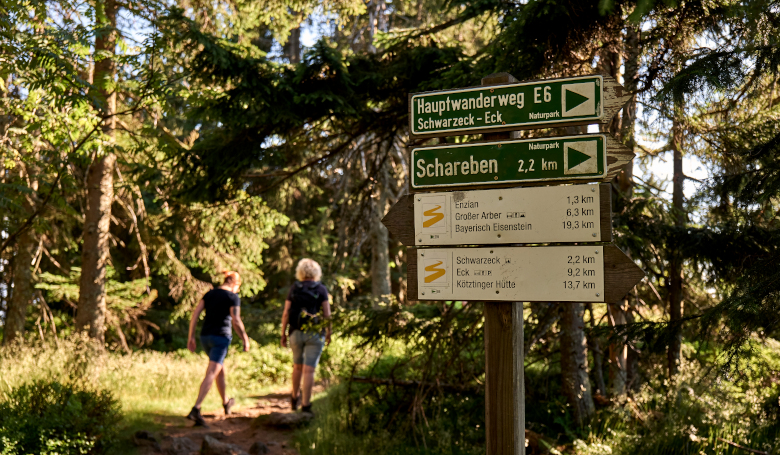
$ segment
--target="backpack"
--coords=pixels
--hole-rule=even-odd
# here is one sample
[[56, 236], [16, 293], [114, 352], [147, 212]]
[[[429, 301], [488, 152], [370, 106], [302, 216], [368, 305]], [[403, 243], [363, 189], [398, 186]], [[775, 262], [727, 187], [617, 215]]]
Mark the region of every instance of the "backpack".
[[315, 292], [303, 283], [296, 281], [293, 287], [292, 293], [291, 318], [291, 323], [293, 318], [297, 318], [293, 326], [299, 329], [312, 325], [316, 325], [320, 323], [319, 312], [312, 314], [309, 312], [309, 308], [320, 303], [322, 296]]

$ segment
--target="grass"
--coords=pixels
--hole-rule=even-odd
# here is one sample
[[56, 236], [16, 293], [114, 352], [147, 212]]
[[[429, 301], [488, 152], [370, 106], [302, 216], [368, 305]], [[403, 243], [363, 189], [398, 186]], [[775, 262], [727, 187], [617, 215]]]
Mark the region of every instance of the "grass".
[[[151, 351], [141, 351], [128, 355], [115, 352], [95, 352], [84, 339], [59, 340], [59, 347], [41, 344], [0, 350], [0, 399], [14, 387], [39, 379], [82, 382], [112, 392], [121, 403], [124, 416], [122, 432], [126, 439], [137, 429], [158, 430], [168, 418], [186, 415], [193, 405], [208, 362], [206, 355], [182, 350], [170, 353]], [[254, 346], [251, 353], [236, 352], [232, 347], [225, 364], [228, 374], [228, 394], [236, 398], [238, 408], [253, 405], [256, 397], [279, 387], [287, 378], [284, 372], [289, 370], [289, 354], [280, 348]], [[203, 405], [204, 413], [222, 411], [218, 393], [213, 388]], [[128, 444], [117, 453], [134, 453], [134, 449]], [[275, 375], [261, 376], [272, 370]]]
[[[696, 360], [694, 350], [688, 345], [685, 363], [674, 383], [669, 382], [661, 362], [644, 372], [648, 375], [641, 391], [632, 395], [630, 402], [600, 410], [589, 426], [560, 435], [553, 445], [550, 454], [593, 455], [737, 455], [751, 452], [734, 444], [762, 453], [780, 455], [780, 344], [771, 338], [757, 343], [755, 355], [750, 361], [750, 368], [727, 380]], [[362, 391], [359, 384], [353, 384], [351, 394], [346, 393], [346, 383], [331, 388], [313, 404], [318, 417], [309, 427], [294, 434], [293, 443], [302, 455], [338, 454], [345, 453], [359, 455], [434, 454], [461, 455], [484, 452], [477, 438], [452, 437], [455, 427], [448, 420], [447, 413], [437, 413], [434, 403], [427, 403], [428, 419], [417, 426], [433, 433], [427, 445], [410, 437], [409, 426], [396, 424], [393, 428], [380, 428], [373, 419], [387, 408], [382, 401], [393, 400], [392, 394], [385, 392], [380, 396]], [[554, 415], [566, 415], [566, 402], [527, 400], [526, 410], [539, 408]], [[527, 428], [541, 424], [532, 420], [527, 422]], [[482, 418], [481, 408], [470, 411]], [[553, 372], [549, 380], [556, 381], [558, 372]], [[555, 433], [546, 433], [547, 438], [555, 438]], [[542, 429], [555, 427], [547, 422]], [[444, 407], [456, 406], [451, 400]], [[536, 419], [546, 412], [535, 412]], [[349, 400], [353, 404], [351, 408], [345, 405]], [[529, 368], [529, 373], [541, 374]]]
[[[764, 340], [758, 347], [751, 370], [743, 371], [735, 381], [722, 381], [715, 375], [704, 375], [706, 368], [688, 361], [675, 385], [665, 383], [663, 371], [648, 371], [648, 380], [631, 405], [602, 410], [587, 430], [558, 443], [566, 446], [564, 453], [588, 455], [628, 455], [694, 453], [733, 455], [746, 452], [723, 443], [724, 439], [775, 455], [780, 455], [780, 410], [778, 406], [780, 359], [780, 342]], [[193, 404], [207, 364], [206, 355], [182, 350], [166, 353], [147, 350], [128, 355], [116, 352], [95, 352], [84, 339], [60, 340], [59, 346], [39, 344], [0, 350], [0, 399], [14, 387], [39, 379], [81, 382], [113, 392], [120, 402], [125, 416], [122, 430], [126, 443], [115, 453], [132, 455], [136, 451], [129, 442], [130, 435], [138, 429], [157, 430], [167, 423], [180, 421]], [[335, 454], [462, 454], [481, 453], [478, 438], [451, 434], [454, 428], [446, 408], [460, 410], [455, 414], [476, 419], [482, 418], [482, 404], [473, 409], [453, 401], [442, 403], [443, 412], [430, 414], [424, 425], [431, 433], [429, 444], [412, 442], [409, 434], [399, 434], [396, 430], [409, 427], [397, 424], [395, 428], [378, 428], [373, 423], [377, 414], [385, 411], [383, 403], [363, 394], [355, 384], [349, 397], [342, 383], [315, 397], [314, 408], [319, 416], [311, 426], [295, 433], [293, 442], [302, 455]], [[263, 395], [289, 382], [290, 352], [273, 343], [262, 346], [253, 343], [251, 351], [245, 354], [232, 347], [226, 362], [229, 395], [234, 396], [240, 407], [252, 405], [257, 395]], [[352, 371], [349, 365], [360, 362], [366, 352], [355, 348], [354, 342], [337, 338], [324, 354], [319, 370], [320, 378], [334, 379], [337, 374]], [[205, 413], [221, 411], [218, 394], [212, 390], [203, 406]], [[561, 414], [554, 402], [526, 402], [527, 410], [537, 406]], [[344, 405], [350, 398], [355, 406], [350, 409]]]
[[397, 447], [399, 439], [389, 432], [373, 431], [369, 434], [356, 435], [346, 424], [348, 417], [343, 406], [339, 403], [346, 399], [346, 395], [343, 384], [330, 389], [325, 393], [316, 396], [312, 402], [317, 417], [310, 426], [296, 433], [292, 442], [302, 455], [333, 454], [367, 455], [377, 453], [387, 454], [394, 453], [404, 453], [411, 454], [413, 449], [407, 446], [401, 448]]

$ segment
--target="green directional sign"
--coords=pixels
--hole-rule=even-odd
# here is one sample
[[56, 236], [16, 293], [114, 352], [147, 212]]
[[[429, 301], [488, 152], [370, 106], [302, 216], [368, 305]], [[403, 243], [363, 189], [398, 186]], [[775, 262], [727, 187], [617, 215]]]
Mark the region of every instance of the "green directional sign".
[[412, 150], [412, 188], [416, 189], [461, 186], [474, 186], [525, 182], [586, 179], [597, 180], [606, 177], [609, 171], [607, 164], [607, 136], [600, 134], [584, 135], [525, 140], [512, 140], [483, 143], [470, 143], [454, 145], [417, 148]]
[[604, 114], [604, 81], [601, 75], [579, 77], [513, 84], [459, 89], [413, 94], [410, 98], [410, 113], [411, 131], [414, 136], [421, 136], [449, 134], [466, 134], [533, 127], [534, 128], [599, 122]]

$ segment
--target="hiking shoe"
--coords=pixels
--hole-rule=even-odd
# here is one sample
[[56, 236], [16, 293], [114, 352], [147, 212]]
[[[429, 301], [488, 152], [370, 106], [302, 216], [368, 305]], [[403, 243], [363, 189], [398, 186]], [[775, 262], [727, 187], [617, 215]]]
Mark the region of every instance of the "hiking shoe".
[[189, 414], [186, 417], [186, 418], [195, 422], [195, 426], [199, 426], [208, 427], [207, 423], [201, 414], [200, 409], [193, 407]]
[[301, 412], [304, 413], [308, 413], [314, 416], [314, 412], [312, 410], [312, 405], [310, 404], [311, 405], [302, 406], [301, 408]]
[[235, 405], [235, 401], [234, 398], [229, 398], [228, 402], [222, 405], [226, 416], [231, 414], [231, 408]]
[[300, 401], [300, 397], [294, 397], [291, 393], [290, 397], [291, 405], [292, 412], [293, 411], [297, 410]]

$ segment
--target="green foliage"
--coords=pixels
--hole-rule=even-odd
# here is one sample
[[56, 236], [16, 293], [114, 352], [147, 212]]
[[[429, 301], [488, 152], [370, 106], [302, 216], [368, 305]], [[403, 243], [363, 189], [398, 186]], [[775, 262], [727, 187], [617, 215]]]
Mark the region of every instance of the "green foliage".
[[0, 402], [0, 453], [10, 455], [25, 455], [30, 454], [53, 455], [57, 454], [66, 455], [107, 454], [116, 442], [117, 424], [122, 420], [118, 402], [110, 392], [90, 389], [70, 383], [62, 383], [55, 381], [36, 381], [18, 387], [7, 393]]
[[[151, 340], [150, 328], [159, 328], [143, 317], [157, 296], [157, 291], [149, 291], [148, 280], [141, 279], [125, 282], [117, 281], [116, 273], [113, 267], [108, 267], [106, 273], [107, 277], [106, 288], [106, 307], [107, 311], [106, 320], [109, 327], [117, 333], [121, 333], [121, 339], [127, 349], [124, 331], [134, 336], [135, 345], [143, 345]], [[80, 268], [74, 267], [68, 277], [49, 273], [42, 273], [35, 288], [46, 291], [50, 299], [65, 302], [76, 308], [79, 296]]]
[[645, 454], [670, 453], [738, 454], [744, 452], [725, 441], [736, 441], [752, 449], [774, 454], [780, 437], [780, 427], [775, 416], [780, 406], [777, 401], [778, 385], [767, 380], [765, 375], [778, 368], [777, 343], [773, 342], [761, 351], [753, 371], [747, 372], [729, 382], [724, 382], [692, 365], [684, 368], [676, 383], [664, 385], [657, 382], [664, 380], [662, 374], [654, 377], [635, 398], [631, 413], [623, 416], [613, 428], [618, 432], [635, 432], [632, 436], [603, 434], [609, 439], [618, 436], [616, 442], [620, 447], [619, 453]]
[[[664, 274], [662, 256], [685, 261], [690, 268], [685, 280], [719, 289], [718, 299], [680, 323], [672, 325], [656, 321], [646, 321], [622, 328], [620, 332], [654, 350], [663, 349], [672, 333], [683, 325], [695, 322], [697, 336], [723, 344], [718, 364], [725, 373], [734, 373], [746, 368], [755, 353], [751, 337], [756, 333], [774, 337], [780, 327], [778, 312], [777, 264], [780, 259], [777, 202], [780, 197], [779, 138], [778, 120], [780, 111], [774, 98], [774, 82], [780, 72], [776, 23], [764, 16], [777, 2], [724, 5], [718, 21], [709, 28], [712, 35], [727, 34], [734, 39], [721, 39], [717, 46], [684, 53], [687, 61], [671, 74], [653, 99], [667, 105], [685, 103], [692, 106], [685, 114], [691, 131], [702, 139], [690, 144], [691, 152], [715, 161], [718, 170], [711, 180], [700, 186], [698, 194], [690, 200], [685, 213], [693, 213], [699, 208], [700, 224], [674, 228], [662, 199], [655, 197], [649, 189], [638, 189], [636, 197], [624, 206], [618, 218], [620, 234], [618, 241], [643, 263], [645, 269], [660, 280]], [[658, 248], [645, 248], [650, 238]]]
[[322, 405], [327, 415], [297, 438], [302, 453], [375, 453], [381, 446], [381, 453], [418, 453], [423, 454], [454, 453], [463, 454], [484, 452], [484, 398], [480, 390], [484, 375], [481, 306], [449, 302], [436, 305], [422, 304], [404, 307], [367, 301], [349, 311], [341, 310], [334, 321], [340, 336], [357, 337], [355, 348], [334, 365], [342, 373], [368, 378], [368, 382], [353, 382], [349, 376], [342, 377], [341, 384], [330, 391]]
[[[190, 53], [185, 71], [202, 84], [225, 84], [231, 86], [229, 91], [190, 91], [181, 93], [194, 108], [186, 114], [210, 125], [199, 130], [205, 137], [188, 149], [170, 141], [165, 147], [167, 158], [177, 164], [176, 173], [188, 178], [175, 178], [176, 194], [189, 200], [212, 201], [230, 196], [242, 183], [241, 175], [249, 168], [263, 169], [270, 173], [277, 172], [282, 177], [258, 190], [267, 191], [312, 165], [332, 163], [335, 156], [348, 150], [352, 141], [369, 131], [380, 137], [391, 137], [406, 125], [406, 93], [431, 88], [429, 75], [461, 60], [462, 54], [460, 47], [420, 48], [408, 43], [397, 58], [387, 59], [374, 55], [350, 55], [322, 40], [304, 54], [304, 63], [293, 69], [282, 66], [267, 57], [253, 55], [251, 49], [208, 34], [195, 22], [185, 17], [182, 10], [173, 10], [159, 22], [166, 32], [176, 38], [175, 44]], [[272, 138], [283, 139], [283, 144], [267, 147]], [[285, 165], [291, 166], [295, 171], [281, 172]], [[223, 160], [228, 152], [232, 160]]]
[[[159, 398], [171, 414], [191, 405], [180, 384], [195, 388], [202, 374], [202, 356], [180, 351], [188, 311], [228, 268], [242, 273], [246, 325], [261, 345], [246, 355], [231, 350], [231, 372], [239, 384], [268, 385], [289, 379], [289, 355], [277, 345], [279, 313], [297, 258], [314, 257], [324, 265], [324, 281], [332, 292], [339, 340], [325, 352], [320, 370], [325, 380], [342, 382], [318, 408], [327, 414], [299, 437], [300, 452], [393, 453], [474, 453], [482, 451], [484, 348], [481, 305], [474, 302], [404, 303], [406, 248], [390, 242], [394, 297], [389, 304], [371, 297], [371, 228], [381, 213], [405, 191], [409, 147], [426, 143], [408, 136], [408, 93], [478, 84], [486, 74], [505, 70], [522, 80], [628, 69], [629, 33], [638, 30], [639, 136], [619, 138], [636, 146], [641, 170], [670, 150], [669, 124], [683, 129], [685, 154], [698, 156], [715, 176], [683, 205], [686, 221], [679, 227], [662, 179], [651, 178], [614, 193], [616, 240], [649, 274], [625, 302], [636, 323], [614, 330], [605, 306], [594, 305], [588, 342], [602, 340], [602, 358], [627, 337], [636, 356], [635, 388], [608, 405], [588, 428], [575, 428], [561, 391], [556, 313], [540, 302], [527, 306], [528, 427], [553, 438], [556, 449], [585, 453], [735, 452], [718, 438], [750, 443], [765, 450], [776, 438], [776, 366], [764, 366], [780, 330], [777, 217], [780, 186], [777, 1], [535, 0], [514, 2], [475, 0], [280, 2], [144, 2], [121, 7], [144, 26], [120, 32], [117, 80], [90, 82], [90, 65], [105, 55], [91, 55], [95, 36], [106, 31], [99, 8], [67, 1], [8, 2], [0, 6], [0, 111], [0, 156], [4, 170], [0, 182], [0, 231], [12, 234], [45, 204], [32, 226], [40, 243], [36, 266], [41, 294], [58, 314], [60, 334], [68, 332], [69, 313], [77, 300], [80, 226], [86, 205], [82, 185], [93, 156], [111, 149], [119, 155], [110, 237], [112, 247], [108, 297], [110, 334], [123, 339], [127, 330], [138, 346], [156, 336], [154, 347], [170, 353], [137, 351], [134, 357], [67, 357], [138, 410]], [[291, 29], [324, 14], [328, 30], [295, 66], [275, 53]], [[19, 362], [2, 357], [6, 382], [40, 374], [69, 376], [56, 354], [34, 351], [52, 365], [37, 371], [29, 353]], [[663, 353], [678, 331], [684, 332], [687, 361], [700, 362], [675, 383], [664, 383]], [[671, 262], [684, 263], [685, 320], [670, 325], [667, 314]], [[107, 119], [98, 88], [116, 90], [120, 112], [113, 142], [103, 132]], [[1, 291], [12, 289], [13, 241], [0, 253]], [[725, 366], [725, 386], [706, 374], [712, 366]], [[617, 121], [601, 130], [612, 133], [635, 127]], [[151, 307], [157, 328], [143, 321]], [[368, 383], [350, 382], [352, 376], [367, 376]], [[601, 373], [615, 372], [609, 360]]]
[[263, 387], [284, 384], [290, 380], [293, 366], [289, 350], [279, 345], [278, 338], [274, 336], [271, 343], [261, 345], [254, 343], [249, 353], [243, 353], [237, 344], [232, 346], [229, 353], [231, 361], [230, 369], [231, 383], [238, 385], [253, 384]]
[[[411, 417], [404, 406], [416, 406], [409, 400], [414, 391], [394, 386], [374, 386], [352, 383], [335, 386], [329, 390], [327, 396], [314, 402], [314, 410], [319, 416], [311, 426], [296, 434], [294, 442], [300, 453], [308, 455], [331, 453], [347, 453], [359, 455], [377, 454], [388, 455], [414, 454], [419, 455], [447, 454], [460, 455], [484, 453], [484, 398], [478, 395], [466, 394], [448, 394], [425, 398], [424, 410]], [[421, 427], [411, 433], [407, 430], [416, 426]]]

